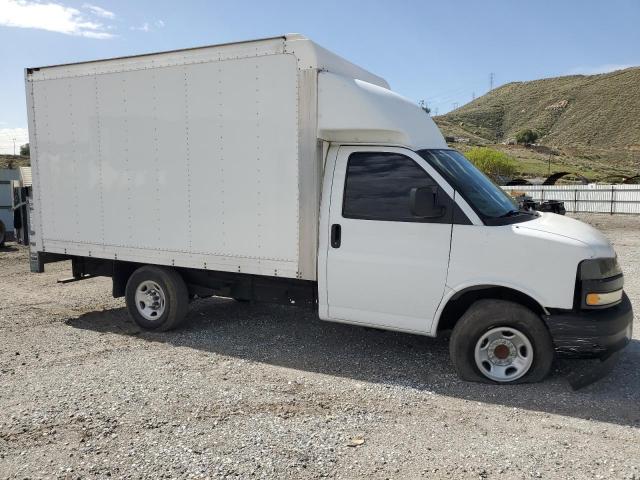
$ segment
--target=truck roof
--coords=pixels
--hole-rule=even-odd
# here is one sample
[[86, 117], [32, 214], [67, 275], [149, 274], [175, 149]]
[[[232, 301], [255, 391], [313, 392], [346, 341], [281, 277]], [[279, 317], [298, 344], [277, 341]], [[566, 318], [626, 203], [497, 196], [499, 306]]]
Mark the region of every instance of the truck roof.
[[40, 80], [107, 73], [129, 69], [144, 68], [145, 63], [160, 67], [165, 63], [174, 64], [182, 58], [192, 62], [195, 56], [203, 61], [220, 60], [268, 54], [291, 53], [295, 55], [298, 61], [299, 69], [317, 69], [356, 78], [388, 89], [389, 85], [384, 79], [358, 66], [320, 46], [303, 35], [294, 33], [279, 36], [238, 42], [234, 42], [134, 55], [46, 66], [26, 68], [26, 75], [33, 80]]

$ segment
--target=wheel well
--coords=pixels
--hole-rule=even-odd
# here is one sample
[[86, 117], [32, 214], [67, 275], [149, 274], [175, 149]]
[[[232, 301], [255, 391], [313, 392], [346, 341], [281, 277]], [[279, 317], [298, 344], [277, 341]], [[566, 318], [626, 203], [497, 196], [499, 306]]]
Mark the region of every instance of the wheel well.
[[449, 300], [440, 317], [437, 330], [437, 333], [447, 330], [453, 329], [456, 323], [474, 302], [481, 299], [498, 299], [510, 301], [524, 306], [539, 314], [544, 314], [544, 309], [539, 303], [529, 296], [519, 291], [507, 287], [495, 286], [478, 286], [468, 288], [457, 293]]

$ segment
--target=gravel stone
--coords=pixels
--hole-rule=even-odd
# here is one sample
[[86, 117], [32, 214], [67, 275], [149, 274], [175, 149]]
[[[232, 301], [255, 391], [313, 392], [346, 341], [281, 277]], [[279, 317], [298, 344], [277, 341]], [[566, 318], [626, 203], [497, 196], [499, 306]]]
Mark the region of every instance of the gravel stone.
[[[461, 382], [449, 362], [446, 337], [435, 339], [318, 321], [314, 311], [270, 305], [252, 305], [219, 298], [194, 301], [184, 328], [168, 333], [145, 333], [129, 320], [122, 299], [111, 299], [110, 279], [94, 278], [67, 284], [56, 284], [56, 279], [69, 276], [69, 261], [47, 265], [45, 274], [30, 274], [27, 249], [10, 243], [0, 253], [0, 478], [364, 478], [613, 478], [640, 479], [640, 324], [636, 314], [634, 339], [609, 377], [575, 393], [568, 385], [567, 372], [589, 366], [581, 361], [558, 361], [551, 377], [541, 384], [501, 387]], [[626, 289], [636, 309], [640, 312], [640, 216], [581, 215], [583, 219], [597, 226], [615, 243], [626, 278]]]

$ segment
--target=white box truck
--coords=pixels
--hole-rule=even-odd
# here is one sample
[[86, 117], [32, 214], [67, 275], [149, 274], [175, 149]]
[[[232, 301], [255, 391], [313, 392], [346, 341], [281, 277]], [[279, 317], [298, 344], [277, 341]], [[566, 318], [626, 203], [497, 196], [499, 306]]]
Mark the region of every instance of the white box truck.
[[586, 224], [554, 214], [519, 211], [511, 199], [447, 144], [431, 118], [420, 107], [391, 91], [386, 81], [322, 48], [298, 34], [260, 40], [25, 70], [33, 174], [31, 268], [40, 273], [47, 262], [71, 259], [74, 278], [103, 274], [113, 278], [113, 296], [125, 296], [130, 315], [142, 328], [167, 331], [184, 320], [190, 298], [217, 295], [252, 301], [266, 301], [316, 307], [321, 319], [432, 336], [451, 329], [450, 356], [461, 378], [507, 384], [541, 379], [548, 373], [555, 353], [611, 359], [629, 342], [633, 315], [614, 250], [604, 236]]

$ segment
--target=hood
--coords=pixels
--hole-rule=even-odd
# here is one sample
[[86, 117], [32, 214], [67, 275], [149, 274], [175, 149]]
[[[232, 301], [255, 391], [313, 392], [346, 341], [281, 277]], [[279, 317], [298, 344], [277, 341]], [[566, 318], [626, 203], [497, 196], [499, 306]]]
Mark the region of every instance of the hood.
[[615, 256], [615, 252], [611, 243], [600, 231], [585, 223], [572, 218], [547, 212], [540, 212], [539, 216], [532, 220], [522, 223], [516, 224], [519, 228], [533, 230], [552, 234], [572, 239], [580, 242], [591, 248], [593, 252], [593, 257], [611, 257]]

